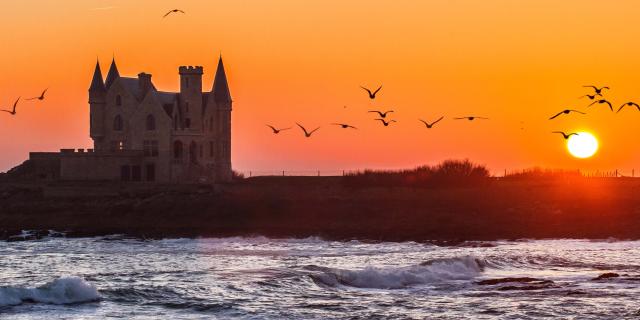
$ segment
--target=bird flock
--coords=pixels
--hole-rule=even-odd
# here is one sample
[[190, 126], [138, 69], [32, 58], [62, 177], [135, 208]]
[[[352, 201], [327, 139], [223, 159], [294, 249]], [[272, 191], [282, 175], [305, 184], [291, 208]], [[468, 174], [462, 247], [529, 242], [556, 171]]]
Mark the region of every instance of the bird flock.
[[[593, 94], [586, 94], [578, 98], [581, 99], [585, 97], [592, 101], [587, 107], [587, 108], [591, 107], [595, 105], [603, 105], [608, 106], [611, 112], [614, 112], [614, 108], [613, 104], [609, 100], [604, 97], [603, 93], [610, 90], [610, 87], [606, 86], [599, 87], [594, 85], [584, 85], [583, 88], [590, 88], [593, 90]], [[550, 117], [549, 120], [553, 120], [559, 117], [564, 115], [568, 115], [574, 113], [585, 115], [587, 113], [585, 112], [574, 109], [565, 109]], [[623, 110], [624, 107], [634, 107], [640, 112], [640, 105], [632, 101], [629, 101], [624, 103], [619, 107], [615, 113], [618, 113]], [[563, 131], [554, 131], [551, 133], [561, 134], [565, 140], [569, 139], [572, 135], [579, 135], [579, 133], [573, 132], [567, 133]]]
[[[596, 105], [606, 105], [613, 113], [614, 109], [613, 104], [603, 96], [604, 90], [610, 90], [609, 86], [604, 86], [600, 87], [592, 85], [584, 85], [583, 88], [591, 88], [594, 94], [585, 94], [578, 99], [587, 98], [592, 102], [586, 108]], [[391, 114], [396, 112], [393, 110], [368, 110], [367, 113], [372, 113], [378, 115], [373, 121], [379, 121], [382, 126], [387, 127], [398, 121], [391, 119]], [[553, 120], [561, 116], [572, 114], [572, 113], [586, 115], [586, 112], [575, 109], [565, 109], [549, 117], [549, 120]], [[489, 120], [488, 117], [473, 115], [466, 115], [468, 116], [453, 117], [452, 120], [466, 120], [470, 121], [479, 120]], [[373, 91], [366, 87], [360, 86], [366, 92], [368, 97], [371, 101], [375, 101], [377, 94], [382, 90], [382, 85]], [[431, 129], [446, 117], [442, 116], [437, 119], [430, 122], [422, 119], [418, 119], [427, 129]], [[626, 107], [634, 107], [640, 112], [640, 105], [632, 101], [628, 101], [620, 106], [615, 113], [619, 113]], [[302, 124], [296, 122], [296, 124], [302, 131], [307, 138], [311, 137], [313, 133], [321, 128], [320, 126], [309, 132]], [[580, 135], [576, 132], [552, 131], [553, 134], [560, 134], [565, 140], [574, 135]], [[278, 134], [283, 131], [291, 129], [293, 127], [281, 128], [279, 129], [268, 123], [267, 127], [271, 128], [273, 134]], [[351, 124], [343, 123], [331, 123], [331, 125], [339, 126], [344, 129], [359, 129]]]
[[[372, 121], [378, 121], [382, 126], [387, 127], [394, 123], [398, 123], [396, 119], [391, 119], [392, 114], [396, 114], [394, 110], [368, 110], [367, 113], [374, 114], [376, 117]], [[374, 102], [378, 94], [382, 88], [382, 84], [373, 91], [366, 87], [360, 86], [366, 93], [370, 101]], [[431, 129], [438, 123], [444, 119], [444, 115], [431, 122], [421, 119], [416, 119], [421, 122], [422, 122], [427, 129]], [[477, 120], [487, 120], [490, 118], [474, 115], [469, 116], [455, 117], [454, 120], [466, 120], [470, 121]], [[302, 124], [296, 122], [296, 124], [302, 131], [305, 137], [310, 138], [312, 134], [322, 127], [317, 127], [309, 132]], [[292, 129], [292, 127], [278, 128], [270, 124], [266, 124], [267, 127], [271, 129], [273, 134], [278, 134], [286, 130]], [[337, 126], [343, 129], [359, 129], [356, 127], [347, 123], [334, 122], [329, 125]]]
[[[0, 112], [5, 112], [14, 117], [17, 113], [17, 108], [20, 101], [21, 97], [18, 97], [13, 104], [11, 108], [8, 108], [0, 109]], [[39, 96], [26, 99], [25, 98], [26, 101], [37, 100], [41, 101], [45, 99], [45, 95], [48, 89], [47, 87]]]

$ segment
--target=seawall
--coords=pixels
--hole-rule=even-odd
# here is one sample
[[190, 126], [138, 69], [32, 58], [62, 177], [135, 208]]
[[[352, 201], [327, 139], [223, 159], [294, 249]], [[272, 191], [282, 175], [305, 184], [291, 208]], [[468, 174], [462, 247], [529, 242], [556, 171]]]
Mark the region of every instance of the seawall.
[[275, 237], [296, 237], [319, 236], [331, 239], [363, 239], [393, 241], [460, 240], [481, 240], [531, 238], [640, 238], [640, 180], [620, 178], [582, 179], [578, 181], [521, 181], [493, 180], [486, 185], [475, 187], [419, 188], [397, 187], [353, 187], [346, 185], [341, 177], [267, 177], [247, 179], [234, 184], [215, 186], [160, 186], [75, 182], [37, 184], [0, 182], [0, 236], [15, 234], [25, 229], [70, 231], [71, 236], [90, 236], [120, 233], [144, 237], [210, 237], [260, 235]]

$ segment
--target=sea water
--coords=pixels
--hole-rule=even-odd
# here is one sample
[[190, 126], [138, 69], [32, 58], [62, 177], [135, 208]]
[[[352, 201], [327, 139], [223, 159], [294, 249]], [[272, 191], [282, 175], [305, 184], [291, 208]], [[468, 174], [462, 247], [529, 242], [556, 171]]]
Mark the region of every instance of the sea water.
[[[55, 238], [20, 242], [0, 242], [0, 319], [263, 319], [536, 319], [547, 318], [576, 319], [640, 319], [640, 241], [541, 240], [469, 242], [454, 246], [439, 246], [428, 243], [400, 242], [327, 241], [316, 238], [299, 239], [237, 238], [141, 240], [112, 236], [74, 239]], [[605, 273], [616, 273], [600, 279], [596, 278]]]

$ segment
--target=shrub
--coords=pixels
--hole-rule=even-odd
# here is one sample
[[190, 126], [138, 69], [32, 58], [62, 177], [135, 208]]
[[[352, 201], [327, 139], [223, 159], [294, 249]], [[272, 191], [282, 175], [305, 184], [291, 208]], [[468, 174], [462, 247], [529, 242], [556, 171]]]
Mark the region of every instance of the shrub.
[[370, 170], [348, 173], [344, 179], [346, 185], [351, 186], [384, 186], [388, 187], [395, 186], [420, 187], [470, 186], [482, 184], [489, 181], [490, 175], [486, 167], [474, 164], [467, 160], [447, 160], [435, 166], [420, 166], [413, 169], [397, 170]]

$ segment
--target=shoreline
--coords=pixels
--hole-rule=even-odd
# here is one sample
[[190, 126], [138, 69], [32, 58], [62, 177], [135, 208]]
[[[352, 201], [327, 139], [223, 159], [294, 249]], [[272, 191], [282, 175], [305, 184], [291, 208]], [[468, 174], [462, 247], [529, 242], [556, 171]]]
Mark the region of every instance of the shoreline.
[[457, 243], [465, 241], [484, 241], [528, 239], [640, 239], [640, 197], [635, 196], [640, 188], [640, 179], [607, 178], [562, 180], [494, 180], [483, 186], [428, 188], [393, 187], [354, 187], [344, 183], [342, 177], [257, 177], [226, 185], [212, 186], [195, 185], [161, 186], [89, 182], [60, 182], [40, 183], [0, 182], [0, 239], [28, 230], [46, 230], [69, 231], [69, 237], [100, 236], [116, 234], [145, 238], [263, 236], [271, 238], [305, 238], [314, 236], [329, 240], [403, 241]]

